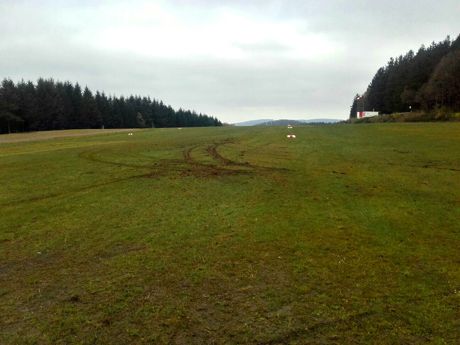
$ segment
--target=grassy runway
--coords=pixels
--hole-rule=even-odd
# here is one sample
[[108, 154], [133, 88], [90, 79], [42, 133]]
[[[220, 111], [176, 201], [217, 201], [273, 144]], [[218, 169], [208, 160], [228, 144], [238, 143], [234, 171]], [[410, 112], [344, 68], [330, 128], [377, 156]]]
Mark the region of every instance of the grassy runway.
[[243, 128], [157, 129], [135, 132], [132, 137], [124, 133], [0, 144], [0, 344], [429, 344], [460, 344], [460, 123], [435, 123], [431, 124], [396, 124], [313, 126], [294, 128], [297, 140], [286, 140], [287, 128]]

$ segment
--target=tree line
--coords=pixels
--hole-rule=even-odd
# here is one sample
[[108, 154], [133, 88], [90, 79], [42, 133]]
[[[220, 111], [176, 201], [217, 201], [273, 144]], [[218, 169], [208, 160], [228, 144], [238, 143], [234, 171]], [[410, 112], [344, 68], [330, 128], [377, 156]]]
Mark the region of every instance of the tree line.
[[355, 95], [350, 113], [350, 118], [355, 118], [357, 111], [377, 111], [381, 114], [388, 114], [400, 112], [408, 112], [413, 110], [426, 111], [439, 110], [449, 112], [460, 112], [460, 36], [452, 42], [449, 36], [444, 40], [437, 43], [433, 42], [429, 47], [422, 46], [416, 53], [411, 50], [407, 53], [396, 58], [391, 58], [386, 66], [380, 68], [373, 78], [365, 93]]
[[86, 86], [83, 90], [78, 83], [62, 82], [40, 78], [35, 84], [30, 81], [22, 81], [15, 83], [9, 79], [3, 79], [0, 88], [0, 133], [49, 130], [103, 128], [134, 128], [157, 127], [180, 127], [221, 126], [222, 124], [219, 120], [213, 117], [192, 111], [180, 109], [176, 110], [160, 101], [146, 97], [135, 96], [123, 97], [108, 96], [98, 91], [94, 95]]

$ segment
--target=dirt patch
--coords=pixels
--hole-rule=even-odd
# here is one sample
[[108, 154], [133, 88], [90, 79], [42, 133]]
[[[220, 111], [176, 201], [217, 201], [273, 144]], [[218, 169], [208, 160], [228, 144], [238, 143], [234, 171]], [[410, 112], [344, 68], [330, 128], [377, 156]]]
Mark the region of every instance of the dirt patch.
[[121, 256], [137, 252], [147, 251], [150, 248], [146, 245], [140, 244], [137, 245], [127, 246], [124, 244], [119, 243], [107, 249], [106, 250], [98, 255], [97, 254], [97, 259], [101, 260], [105, 260], [115, 258], [113, 257]]
[[397, 153], [404, 154], [409, 154], [412, 152], [408, 151], [407, 151], [395, 149], [393, 151]]
[[246, 169], [246, 170], [230, 168], [225, 167], [230, 165], [237, 166], [239, 165], [233, 163], [233, 162], [223, 157], [217, 153], [216, 148], [219, 144], [215, 144], [208, 147], [206, 151], [218, 164], [208, 164], [202, 163], [197, 160], [193, 158], [192, 153], [198, 146], [193, 146], [185, 149], [183, 152], [184, 161], [188, 164], [188, 167], [181, 172], [181, 176], [213, 177], [214, 176], [225, 176], [243, 174], [248, 174], [252, 172]]
[[222, 169], [217, 167], [211, 166], [197, 166], [190, 169], [186, 169], [180, 172], [180, 176], [184, 177], [191, 176], [197, 177], [210, 178], [220, 176], [232, 176], [244, 174], [251, 174], [251, 171], [247, 171], [227, 169]]
[[10, 261], [4, 262], [0, 265], [0, 276], [2, 279], [7, 276], [11, 275], [11, 272], [23, 272], [26, 270], [43, 270], [53, 264], [57, 261], [59, 261], [60, 253], [41, 252], [37, 252], [32, 256], [28, 257]]
[[273, 338], [267, 341], [257, 343], [259, 344], [266, 345], [283, 344], [287, 344], [292, 342], [299, 338], [314, 334], [316, 332], [324, 328], [335, 326], [339, 324], [343, 324], [358, 323], [367, 318], [372, 316], [377, 313], [370, 311], [363, 312], [351, 315], [346, 318], [326, 320], [318, 321], [318, 322], [304, 328], [299, 329], [295, 329], [288, 333]]

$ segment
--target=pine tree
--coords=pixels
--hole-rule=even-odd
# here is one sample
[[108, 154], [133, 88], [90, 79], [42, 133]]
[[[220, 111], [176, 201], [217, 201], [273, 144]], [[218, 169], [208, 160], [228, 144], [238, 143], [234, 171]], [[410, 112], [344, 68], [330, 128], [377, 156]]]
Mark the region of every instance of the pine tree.
[[6, 79], [2, 83], [0, 89], [0, 132], [9, 133], [20, 130], [24, 122], [22, 118], [18, 116], [18, 106], [19, 96], [16, 88], [12, 80]]
[[426, 109], [435, 108], [444, 108], [459, 111], [460, 109], [460, 49], [450, 53], [443, 58], [437, 66], [430, 79], [423, 89], [421, 91], [421, 97], [424, 101], [424, 105]]
[[148, 97], [133, 96], [127, 97], [108, 97], [103, 93], [96, 92], [95, 97], [87, 86], [83, 92], [78, 82], [74, 85], [69, 82], [56, 82], [52, 79], [39, 78], [36, 84], [22, 81], [16, 85], [10, 79], [4, 79], [0, 86], [0, 132], [35, 130], [67, 129], [74, 128], [99, 128], [103, 126], [107, 128], [197, 126], [221, 126], [221, 122], [214, 118], [191, 111], [180, 109], [176, 111], [170, 106]]
[[355, 97], [354, 97], [352, 105], [350, 110], [350, 114], [349, 118], [352, 119], [353, 119], [357, 118], [358, 106], [358, 100], [360, 97], [359, 93], [358, 95], [357, 93]]
[[95, 99], [92, 94], [88, 87], [85, 87], [82, 98], [81, 117], [82, 128], [101, 128], [102, 124], [102, 120], [101, 115], [98, 109]]
[[[395, 58], [391, 58], [386, 66], [379, 69], [375, 75], [365, 94], [364, 99], [366, 103], [366, 110], [374, 109], [382, 113], [404, 112], [417, 108], [431, 109], [439, 103], [433, 98], [440, 98], [439, 93], [443, 87], [439, 81], [439, 73], [435, 71], [445, 56], [456, 49], [460, 44], [460, 36], [452, 43], [449, 37], [438, 43], [433, 42], [427, 49], [423, 44], [416, 54], [411, 50], [406, 55]], [[431, 79], [434, 74], [438, 74], [438, 83]], [[449, 81], [450, 86], [455, 83]], [[449, 105], [453, 102], [446, 101]], [[453, 63], [449, 61], [449, 66]], [[441, 104], [446, 103], [443, 100]]]

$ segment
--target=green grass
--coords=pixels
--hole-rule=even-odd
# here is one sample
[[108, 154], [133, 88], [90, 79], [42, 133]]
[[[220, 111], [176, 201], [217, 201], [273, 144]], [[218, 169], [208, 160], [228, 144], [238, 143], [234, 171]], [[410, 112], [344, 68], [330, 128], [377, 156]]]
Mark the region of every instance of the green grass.
[[458, 344], [460, 340], [460, 123], [435, 123], [431, 124], [399, 124], [312, 126], [293, 128], [298, 139], [287, 141], [287, 128], [252, 128], [158, 129], [135, 132], [132, 137], [124, 133], [0, 145], [0, 344], [372, 344]]

